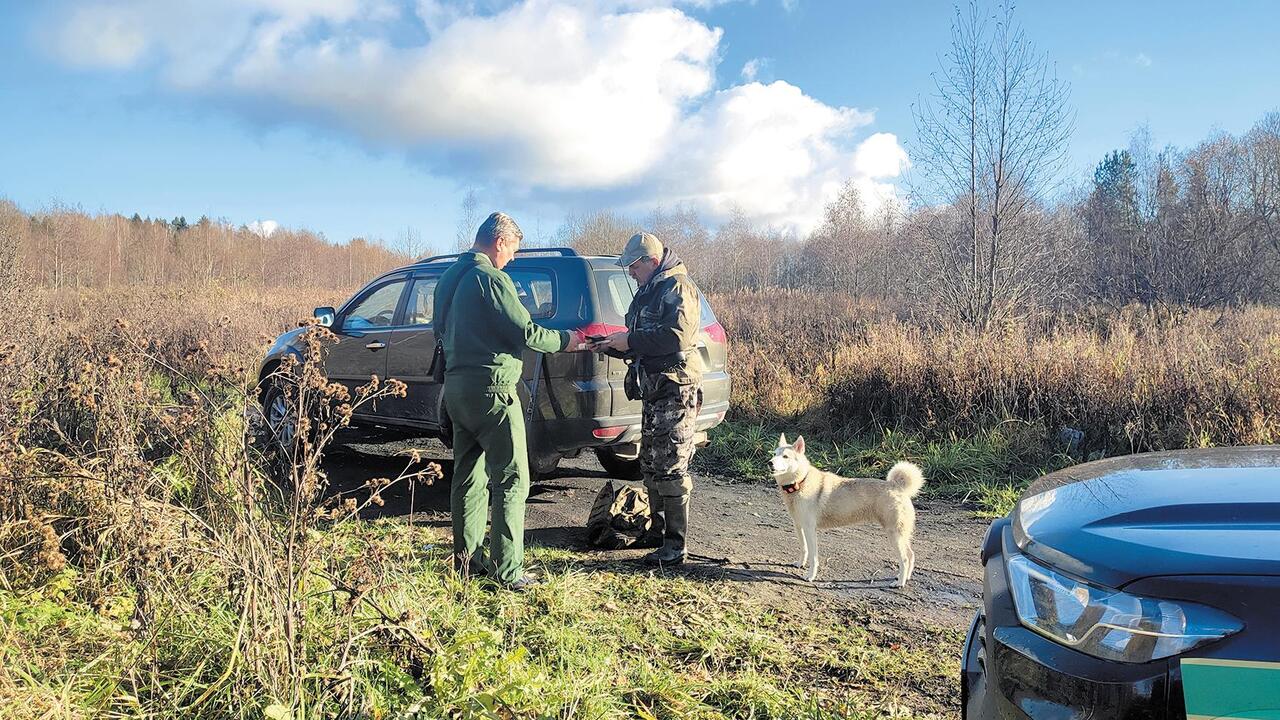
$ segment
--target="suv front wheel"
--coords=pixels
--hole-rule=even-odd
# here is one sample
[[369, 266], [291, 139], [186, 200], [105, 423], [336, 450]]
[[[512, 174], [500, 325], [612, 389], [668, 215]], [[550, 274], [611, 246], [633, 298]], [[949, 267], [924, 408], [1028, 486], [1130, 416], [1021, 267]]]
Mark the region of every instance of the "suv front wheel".
[[296, 429], [296, 418], [286, 399], [285, 391], [279, 379], [273, 378], [268, 383], [262, 393], [262, 411], [266, 430], [269, 434], [271, 442], [281, 449], [287, 451], [292, 448]]
[[634, 445], [625, 445], [620, 447], [609, 446], [596, 448], [596, 455], [607, 475], [618, 479], [638, 481], [642, 479], [641, 467], [637, 452]]

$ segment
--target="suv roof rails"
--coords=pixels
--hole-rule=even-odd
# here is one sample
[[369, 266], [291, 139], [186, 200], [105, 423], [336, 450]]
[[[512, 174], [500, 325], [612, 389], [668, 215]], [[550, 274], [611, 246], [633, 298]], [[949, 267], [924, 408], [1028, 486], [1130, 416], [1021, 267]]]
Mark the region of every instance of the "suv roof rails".
[[[515, 251], [517, 256], [554, 256], [575, 257], [580, 256], [575, 249], [568, 247], [557, 247], [553, 248], [532, 248], [519, 250]], [[427, 257], [416, 260], [414, 264], [439, 262], [449, 260], [454, 260], [461, 256], [461, 252], [452, 254]]]

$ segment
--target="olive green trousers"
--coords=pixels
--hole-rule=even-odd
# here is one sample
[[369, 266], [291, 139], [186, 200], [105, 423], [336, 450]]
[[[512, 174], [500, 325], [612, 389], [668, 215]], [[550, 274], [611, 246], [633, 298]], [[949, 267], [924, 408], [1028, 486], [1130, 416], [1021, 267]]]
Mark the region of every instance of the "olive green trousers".
[[[530, 485], [524, 418], [521, 404], [514, 390], [500, 389], [451, 378], [445, 383], [444, 400], [453, 428], [454, 470], [451, 491], [451, 505], [454, 554], [473, 569], [483, 569], [499, 582], [512, 583], [523, 576], [525, 506]], [[488, 559], [484, 548], [486, 520], [491, 511], [492, 516]]]

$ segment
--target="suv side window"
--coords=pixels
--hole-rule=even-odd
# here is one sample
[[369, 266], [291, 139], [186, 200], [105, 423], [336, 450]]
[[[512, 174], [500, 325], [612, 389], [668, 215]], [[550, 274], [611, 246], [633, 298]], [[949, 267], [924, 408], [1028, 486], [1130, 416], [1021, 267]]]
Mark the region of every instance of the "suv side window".
[[[599, 269], [595, 270], [598, 290], [602, 295], [600, 302], [602, 319], [605, 323], [620, 325], [625, 322], [625, 315], [638, 289], [637, 284], [625, 270]], [[718, 321], [704, 293], [700, 291], [701, 311], [701, 325], [705, 327]]]
[[342, 323], [342, 330], [367, 330], [392, 326], [401, 294], [407, 282], [401, 278], [379, 286], [355, 305], [351, 310], [346, 313]]
[[700, 292], [701, 302], [701, 325], [704, 327], [714, 324], [718, 321], [706, 297], [706, 295]]
[[613, 325], [623, 325], [626, 313], [634, 296], [638, 290], [637, 284], [624, 269], [598, 269], [595, 271], [598, 291], [602, 296], [599, 301], [602, 322]]
[[433, 297], [435, 288], [438, 282], [438, 277], [430, 277], [428, 278], [416, 278], [411, 289], [405, 311], [406, 314], [402, 324], [407, 325], [430, 325], [433, 321], [433, 312], [434, 308]]
[[508, 272], [516, 288], [519, 299], [533, 319], [544, 319], [554, 316], [556, 309], [555, 286], [551, 273], [543, 270], [525, 269], [513, 269]]

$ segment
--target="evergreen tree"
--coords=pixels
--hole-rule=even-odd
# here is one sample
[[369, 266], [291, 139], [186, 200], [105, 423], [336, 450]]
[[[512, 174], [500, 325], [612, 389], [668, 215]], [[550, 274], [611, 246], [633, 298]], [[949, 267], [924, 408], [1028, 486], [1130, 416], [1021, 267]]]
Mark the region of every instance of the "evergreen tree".
[[1085, 231], [1093, 252], [1094, 291], [1101, 297], [1120, 304], [1135, 300], [1150, 301], [1150, 270], [1147, 255], [1144, 251], [1138, 194], [1137, 166], [1127, 149], [1110, 152], [1096, 167], [1093, 180], [1093, 189], [1086, 203]]

